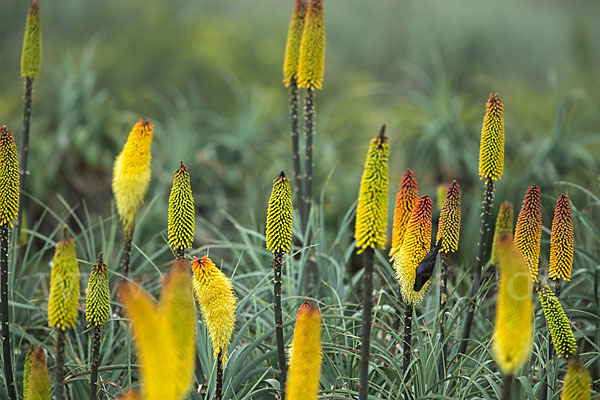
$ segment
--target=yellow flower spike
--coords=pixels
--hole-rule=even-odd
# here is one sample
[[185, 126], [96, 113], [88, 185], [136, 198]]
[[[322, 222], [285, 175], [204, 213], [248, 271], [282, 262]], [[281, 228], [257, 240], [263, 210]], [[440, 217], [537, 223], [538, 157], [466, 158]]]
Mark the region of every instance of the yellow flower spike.
[[193, 278], [193, 291], [200, 308], [203, 318], [207, 326], [213, 347], [215, 358], [221, 353], [222, 360], [224, 365], [227, 358], [227, 351], [235, 326], [235, 315], [237, 304], [237, 298], [233, 291], [233, 286], [231, 280], [222, 272], [217, 268], [210, 258], [206, 256], [192, 262]]
[[149, 185], [151, 174], [150, 164], [151, 160], [151, 146], [153, 135], [153, 127], [147, 119], [141, 119], [133, 128], [122, 151], [117, 157], [114, 164], [112, 187], [116, 202], [118, 212], [122, 220], [124, 232], [127, 239], [132, 237], [138, 212], [142, 204]]
[[307, 301], [306, 303], [299, 307], [294, 332], [288, 377], [286, 386], [287, 400], [316, 400], [318, 396], [321, 362], [322, 362], [321, 345], [321, 315], [317, 308]]
[[93, 325], [101, 328], [108, 321], [110, 314], [110, 298], [109, 279], [107, 265], [103, 262], [102, 253], [98, 257], [97, 264], [92, 265], [92, 270], [88, 282], [88, 286], [86, 292], [86, 302], [85, 306], [86, 318], [88, 322], [88, 327]]
[[538, 269], [541, 239], [542, 218], [541, 211], [541, 192], [538, 186], [532, 184], [527, 190], [517, 221], [515, 232], [514, 241], [527, 263], [530, 272], [531, 280], [538, 283]]
[[499, 264], [497, 245], [497, 238], [504, 235], [508, 234], [512, 235], [513, 233], [514, 207], [509, 201], [505, 201], [501, 206], [497, 217], [492, 245], [491, 258], [491, 262], [494, 266]]
[[356, 247], [359, 249], [358, 254], [362, 253], [367, 248], [384, 248], [386, 239], [388, 208], [387, 202], [388, 198], [388, 163], [389, 149], [388, 138], [385, 134], [385, 125], [383, 125], [378, 136], [372, 139], [369, 147], [361, 180], [358, 199], [355, 230]]
[[300, 47], [298, 66], [298, 87], [310, 89], [321, 89], [324, 71], [325, 43], [325, 34], [324, 17], [323, 0], [310, 0], [307, 9]]
[[305, 22], [306, 10], [307, 6], [305, 0], [296, 0], [292, 13], [291, 19], [288, 32], [284, 58], [284, 67], [283, 71], [284, 75], [284, 82], [286, 87], [290, 86], [292, 80], [297, 80], [298, 69], [301, 41]]
[[440, 251], [444, 253], [451, 253], [456, 252], [458, 248], [461, 220], [461, 187], [454, 181], [448, 186], [444, 203], [442, 207], [438, 226], [438, 230], [436, 240], [436, 244], [440, 240], [442, 240], [442, 246]]
[[63, 331], [70, 328], [74, 328], [77, 319], [79, 298], [79, 273], [74, 240], [69, 237], [66, 226], [63, 231], [63, 239], [57, 243], [51, 271], [50, 290], [48, 309], [48, 318], [50, 327], [55, 326]]
[[24, 372], [23, 389], [23, 400], [50, 400], [51, 390], [51, 382], [50, 373], [47, 364], [47, 359], [45, 351], [40, 348], [33, 348], [27, 353]]
[[195, 331], [193, 299], [191, 293], [189, 266], [186, 260], [176, 262], [171, 271], [164, 279], [160, 298], [160, 302], [157, 306], [148, 293], [139, 286], [130, 282], [124, 282], [119, 286], [118, 293], [128, 316], [132, 321], [132, 329], [140, 366], [144, 399], [149, 400], [182, 400], [189, 391], [193, 382]]
[[498, 94], [490, 94], [488, 101], [486, 105], [486, 111], [483, 122], [480, 145], [479, 168], [479, 174], [481, 179], [489, 179], [496, 180], [501, 178], [503, 173], [504, 155], [504, 128], [503, 105]]
[[174, 173], [174, 179], [169, 199], [168, 218], [168, 236], [169, 244], [174, 251], [178, 259], [184, 257], [185, 249], [191, 248], [194, 236], [195, 220], [194, 200], [192, 194], [189, 172], [183, 161], [180, 161], [180, 167]]
[[571, 212], [569, 199], [567, 195], [561, 194], [558, 198], [554, 215], [551, 232], [550, 262], [549, 271], [549, 278], [554, 280], [562, 278], [566, 281], [570, 281], [573, 262], [574, 242], [574, 231]]
[[10, 130], [8, 130], [5, 124], [0, 129], [0, 189], [0, 219], [0, 225], [8, 224], [13, 228], [13, 221], [17, 216], [19, 208], [19, 194], [20, 186], [18, 154], [14, 138]]
[[402, 297], [406, 304], [413, 307], [417, 306], [424, 298], [431, 285], [431, 279], [417, 292], [414, 291], [414, 287], [416, 274], [416, 269], [418, 265], [429, 251], [431, 242], [431, 224], [433, 201], [429, 196], [421, 196], [414, 208], [407, 226], [402, 246], [400, 250], [394, 258], [393, 263], [399, 283]]
[[551, 289], [546, 285], [542, 285], [537, 291], [549, 329], [552, 338], [552, 342], [556, 350], [557, 356], [567, 358], [576, 353], [577, 347], [575, 339], [568, 319], [561, 304]]
[[591, 396], [591, 378], [588, 370], [583, 363], [578, 360], [569, 361], [567, 372], [565, 376], [562, 392], [561, 400], [590, 400]]
[[279, 177], [273, 181], [273, 186], [268, 205], [266, 228], [266, 248], [274, 253], [289, 252], [290, 250], [292, 235], [292, 208], [291, 191], [288, 178], [286, 178], [283, 170]]
[[504, 375], [512, 375], [527, 362], [531, 352], [533, 332], [533, 304], [531, 296], [532, 286], [529, 276], [526, 263], [513, 241], [512, 235], [506, 234], [497, 239], [500, 271], [501, 275], [498, 294], [495, 329], [492, 346], [492, 350], [498, 364]]
[[21, 77], [23, 78], [36, 79], [39, 75], [41, 66], [42, 46], [42, 40], [41, 19], [39, 1], [37, 0], [33, 0], [30, 5], [27, 18], [22, 52], [21, 65]]
[[402, 176], [395, 202], [395, 206], [392, 237], [392, 242], [389, 256], [393, 258], [399, 251], [402, 245], [407, 225], [409, 221], [412, 211], [416, 204], [418, 199], [418, 184], [414, 172], [409, 169]]

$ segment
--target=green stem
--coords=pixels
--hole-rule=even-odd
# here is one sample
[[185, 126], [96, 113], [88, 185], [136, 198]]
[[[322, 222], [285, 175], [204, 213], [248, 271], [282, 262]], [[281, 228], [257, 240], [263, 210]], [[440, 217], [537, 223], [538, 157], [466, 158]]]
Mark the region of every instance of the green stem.
[[281, 395], [281, 399], [285, 400], [285, 389], [287, 370], [286, 358], [285, 353], [283, 332], [281, 294], [282, 278], [282, 252], [278, 252], [274, 254], [272, 263], [274, 274], [274, 291], [273, 302], [274, 306], [275, 328], [277, 348], [278, 357], [279, 377]]
[[7, 223], [0, 226], [0, 296], [2, 312], [2, 336], [3, 358], [4, 366], [3, 370], [9, 399], [13, 400], [17, 399], [12, 366], [12, 358], [10, 340], [8, 294], [8, 259], [9, 227]]
[[372, 313], [373, 301], [372, 299], [373, 285], [374, 248], [367, 248], [365, 251], [365, 269], [363, 277], [363, 308], [362, 321], [361, 342], [360, 365], [360, 373], [359, 400], [367, 400], [368, 396], [368, 388], [369, 384], [368, 377], [368, 370], [370, 354], [370, 341], [372, 321]]
[[477, 256], [470, 299], [470, 303], [464, 326], [458, 353], [462, 355], [466, 353], [467, 346], [471, 331], [475, 309], [478, 301], [477, 297], [481, 283], [481, 276], [482, 268], [484, 263], [488, 232], [489, 230], [489, 222], [493, 198], [494, 186], [493, 180], [487, 178], [485, 189], [480, 233], [480, 237], [478, 245], [478, 252]]

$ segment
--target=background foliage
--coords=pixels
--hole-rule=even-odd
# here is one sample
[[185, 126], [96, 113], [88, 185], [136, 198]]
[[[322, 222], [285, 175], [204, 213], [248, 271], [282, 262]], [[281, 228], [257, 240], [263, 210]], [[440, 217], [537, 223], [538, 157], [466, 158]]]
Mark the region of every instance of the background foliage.
[[[233, 398], [264, 397], [275, 382], [273, 368], [275, 359], [270, 302], [270, 259], [263, 246], [266, 205], [272, 181], [281, 169], [291, 172], [287, 93], [281, 82], [283, 50], [292, 2], [187, 1], [151, 2], [138, 0], [91, 2], [59, 0], [42, 3], [44, 54], [41, 74], [35, 85], [27, 210], [28, 229], [22, 264], [13, 265], [11, 280], [16, 364], [20, 369], [28, 343], [42, 343], [53, 352], [45, 317], [49, 263], [61, 222], [68, 222], [77, 240], [81, 272], [86, 272], [101, 249], [114, 274], [120, 250], [120, 235], [110, 188], [112, 164], [134, 122], [145, 116], [155, 124], [151, 186], [134, 241], [133, 274], [151, 288], [158, 288], [157, 276], [167, 270], [170, 257], [166, 241], [167, 201], [173, 173], [182, 158], [190, 169], [198, 217], [195, 241], [198, 255], [207, 252], [232, 276], [241, 301], [235, 340], [226, 378]], [[593, 1], [524, 3], [513, 0], [502, 2], [377, 1], [346, 0], [325, 2], [327, 46], [324, 91], [317, 93], [316, 191], [321, 197], [312, 222], [318, 233], [317, 255], [323, 280], [318, 296], [324, 316], [325, 358], [321, 389], [325, 398], [345, 398], [355, 391], [361, 260], [353, 257], [351, 222], [365, 150], [381, 123], [387, 123], [390, 140], [390, 206], [402, 173], [409, 167], [416, 173], [421, 192], [434, 195], [436, 186], [457, 179], [463, 189], [463, 226], [458, 256], [453, 257], [451, 314], [459, 327], [470, 283], [465, 274], [474, 262], [482, 187], [477, 178], [478, 143], [485, 102], [490, 91], [499, 92], [506, 108], [506, 170], [495, 194], [494, 215], [503, 199], [511, 200], [518, 211], [525, 189], [534, 182], [543, 189], [542, 269], [547, 265], [549, 230], [556, 196], [566, 190], [573, 200], [576, 238], [574, 281], [564, 287], [565, 308], [576, 325], [576, 339], [587, 336], [584, 357], [598, 383], [600, 305], [598, 152], [600, 148], [600, 86], [597, 75], [600, 65], [600, 28], [596, 21], [600, 4]], [[488, 348], [494, 299], [485, 304], [477, 318], [474, 337], [482, 341], [470, 359], [451, 364], [456, 378], [441, 384], [436, 375], [436, 293], [432, 293], [420, 313], [417, 351], [429, 356], [416, 357], [415, 391], [426, 398], [437, 392], [453, 398], [495, 398], [500, 383]], [[20, 139], [22, 82], [19, 76], [20, 51], [27, 7], [25, 0], [0, 3], [0, 117]], [[376, 287], [379, 298], [373, 378], [380, 398], [395, 398], [400, 389], [401, 373], [396, 366], [399, 337], [393, 327], [396, 284], [389, 264], [380, 256]], [[105, 339], [102, 364], [114, 366], [102, 373], [105, 388], [113, 395], [137, 376], [129, 337], [121, 326]], [[296, 247], [297, 257], [288, 259], [284, 283], [284, 320], [290, 342], [295, 311], [304, 294], [299, 283], [307, 253]], [[531, 364], [519, 381], [525, 398], [533, 398], [539, 389], [540, 349], [546, 348], [546, 329], [538, 309], [536, 346]], [[82, 325], [69, 336], [68, 367], [74, 373], [88, 368], [88, 336]], [[199, 355], [206, 374], [211, 374], [212, 356], [203, 327], [199, 336]], [[74, 398], [85, 395], [85, 374], [70, 385]], [[564, 367], [563, 361], [551, 371], [561, 380]]]

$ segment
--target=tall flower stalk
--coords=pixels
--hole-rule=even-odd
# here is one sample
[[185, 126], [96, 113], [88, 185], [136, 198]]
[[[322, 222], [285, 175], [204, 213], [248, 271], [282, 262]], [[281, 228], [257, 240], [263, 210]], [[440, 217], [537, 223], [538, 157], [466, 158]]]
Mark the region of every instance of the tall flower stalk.
[[492, 350], [498, 365], [503, 375], [503, 400], [512, 400], [511, 389], [514, 375], [528, 360], [531, 352], [533, 332], [533, 303], [531, 297], [532, 283], [529, 277], [527, 265], [520, 252], [514, 244], [512, 235], [508, 234], [498, 237], [498, 252], [501, 275], [498, 296], [495, 327], [492, 346]]
[[174, 173], [174, 179], [169, 199], [168, 216], [168, 238], [169, 244], [174, 252], [177, 259], [185, 257], [185, 250], [191, 248], [193, 240], [195, 225], [195, 218], [194, 201], [191, 188], [189, 170], [181, 160], [180, 166]]
[[[300, 206], [302, 226], [305, 235], [304, 246], [310, 245], [312, 241], [312, 233], [309, 228], [312, 203], [313, 157], [313, 138], [315, 130], [315, 118], [314, 95], [315, 88], [321, 90], [324, 70], [325, 39], [323, 0], [310, 0], [307, 6], [298, 59], [297, 82], [298, 88], [305, 88], [304, 118], [305, 142], [304, 173], [305, 177], [302, 202]], [[312, 255], [308, 257], [309, 278], [306, 282], [308, 290], [314, 282], [318, 282], [318, 272], [315, 259]]]
[[0, 129], [0, 186], [3, 190], [0, 190], [0, 297], [2, 317], [2, 339], [4, 370], [3, 369], [9, 400], [16, 400], [17, 398], [13, 372], [10, 339], [8, 296], [8, 265], [9, 231], [13, 226], [13, 222], [17, 217], [19, 209], [20, 186], [19, 177], [19, 161], [16, 146], [11, 132], [4, 124]]
[[361, 180], [358, 198], [355, 232], [356, 245], [359, 253], [365, 252], [365, 268], [363, 276], [363, 310], [362, 319], [360, 373], [359, 400], [366, 400], [368, 395], [368, 367], [370, 355], [370, 340], [372, 320], [372, 305], [374, 251], [376, 247], [383, 249], [385, 245], [386, 237], [388, 209], [387, 205], [389, 184], [388, 169], [389, 147], [388, 138], [385, 134], [385, 125], [383, 125], [377, 137], [372, 140], [369, 147]]
[[[21, 153], [20, 188], [25, 189], [27, 173], [27, 167], [29, 143], [30, 125], [32, 109], [32, 100], [33, 84], [34, 80], [38, 78], [41, 68], [42, 48], [42, 35], [40, 6], [38, 0], [33, 0], [29, 7], [25, 29], [21, 61], [21, 76], [25, 81], [24, 104]], [[21, 227], [22, 213], [20, 210], [19, 212], [16, 237], [18, 238]]]
[[273, 284], [274, 286], [273, 297], [276, 340], [277, 344], [279, 375], [281, 398], [285, 400], [285, 388], [287, 369], [284, 344], [282, 314], [281, 296], [282, 276], [282, 262], [283, 254], [289, 252], [291, 247], [293, 210], [289, 180], [282, 171], [279, 177], [274, 180], [271, 195], [268, 204], [266, 228], [266, 248], [273, 253], [272, 263], [274, 276]]
[[62, 240], [57, 243], [51, 272], [50, 289], [48, 308], [48, 321], [50, 327], [55, 327], [57, 332], [56, 344], [55, 391], [56, 398], [60, 400], [64, 399], [64, 363], [66, 339], [65, 330], [74, 328], [78, 315], [79, 293], [79, 273], [74, 240], [68, 236], [68, 229], [64, 226]]
[[405, 398], [410, 398], [410, 390], [408, 385], [411, 377], [410, 369], [412, 332], [412, 324], [413, 310], [424, 298], [431, 285], [431, 278], [415, 291], [417, 267], [429, 252], [431, 244], [432, 215], [433, 201], [429, 196], [421, 196], [412, 211], [406, 230], [400, 251], [394, 258], [393, 264], [399, 284], [402, 298], [406, 306], [404, 311], [405, 315], [403, 341], [403, 366], [404, 382], [406, 386], [406, 393]]
[[317, 400], [321, 365], [322, 360], [321, 345], [321, 315], [318, 309], [309, 302], [305, 302], [298, 310], [292, 345], [292, 351], [290, 359], [290, 366], [286, 389], [289, 400]]
[[97, 260], [97, 264], [93, 265], [86, 292], [86, 301], [85, 308], [88, 327], [92, 327], [92, 351], [91, 370], [90, 393], [90, 400], [95, 400], [97, 397], [98, 383], [99, 354], [102, 336], [102, 331], [104, 324], [108, 321], [110, 313], [110, 299], [109, 280], [107, 266], [103, 261], [103, 254], [99, 253]]
[[227, 350], [233, 334], [236, 319], [235, 315], [237, 304], [237, 298], [233, 291], [233, 286], [230, 279], [225, 276], [208, 257], [204, 255], [201, 259], [197, 259], [192, 262], [193, 277], [192, 284], [193, 291], [208, 329], [217, 363], [216, 400], [220, 400], [222, 396], [223, 379], [222, 375], [227, 357]]
[[148, 188], [151, 176], [150, 164], [151, 160], [151, 147], [154, 128], [147, 119], [141, 119], [133, 128], [122, 151], [116, 158], [114, 165], [112, 187], [116, 202], [118, 212], [122, 221], [124, 237], [124, 246], [120, 264], [121, 275], [128, 276], [132, 241], [138, 212], [142, 205]]
[[445, 198], [441, 208], [438, 230], [436, 238], [436, 243], [441, 242], [441, 254], [440, 301], [439, 300], [440, 312], [440, 340], [442, 344], [442, 355], [439, 360], [440, 370], [440, 377], [445, 376], [447, 353], [447, 347], [445, 329], [445, 309], [448, 296], [447, 289], [447, 284], [449, 260], [449, 254], [457, 251], [459, 242], [461, 219], [461, 188], [454, 180], [448, 187], [444, 197]]
[[[304, 26], [307, 6], [305, 0], [296, 0], [292, 13], [287, 38], [284, 59], [284, 82], [286, 86], [290, 88], [289, 102], [290, 106], [291, 134], [293, 163], [295, 184], [295, 192], [300, 211], [302, 224], [306, 221], [305, 214], [303, 196], [302, 170], [301, 166], [300, 153], [298, 118], [298, 108], [299, 103], [297, 82], [300, 48]], [[303, 229], [307, 228], [303, 225]]]
[[[550, 259], [549, 272], [548, 277], [552, 280], [556, 280], [555, 291], [555, 295], [549, 287], [548, 290], [551, 294], [550, 299], [555, 298], [555, 303], [560, 307], [560, 311], [555, 311], [551, 315], [558, 315], [558, 319], [563, 321], [561, 332], [571, 332], [570, 337], [567, 333], [569, 340], [572, 335], [570, 325], [566, 331], [567, 326], [563, 324], [566, 316], [563, 318], [560, 312], [564, 315], [559, 300], [562, 280], [570, 281], [573, 261], [574, 245], [574, 230], [570, 205], [570, 200], [566, 194], [562, 194], [558, 197], [554, 214], [551, 231]], [[545, 365], [543, 373], [548, 381], [540, 390], [540, 400], [546, 400], [548, 387], [550, 386], [550, 378], [547, 372], [547, 368]], [[553, 357], [553, 342], [559, 356], [560, 355], [555, 338], [553, 334], [548, 344], [548, 360], [547, 364], [550, 363]], [[546, 317], [552, 335], [552, 331], [551, 320]], [[540, 293], [540, 301], [542, 301], [541, 292]], [[553, 309], [557, 310], [556, 305]], [[546, 307], [544, 310], [546, 316]]]
[[482, 208], [480, 236], [478, 244], [478, 249], [470, 298], [470, 303], [465, 320], [458, 353], [465, 354], [471, 331], [476, 305], [478, 301], [477, 297], [481, 283], [481, 274], [485, 258], [488, 236], [490, 215], [494, 193], [494, 182], [502, 177], [504, 164], [504, 126], [503, 105], [498, 94], [490, 94], [486, 107], [486, 111], [483, 122], [480, 144], [479, 167], [479, 173], [480, 179], [485, 181], [484, 199]]

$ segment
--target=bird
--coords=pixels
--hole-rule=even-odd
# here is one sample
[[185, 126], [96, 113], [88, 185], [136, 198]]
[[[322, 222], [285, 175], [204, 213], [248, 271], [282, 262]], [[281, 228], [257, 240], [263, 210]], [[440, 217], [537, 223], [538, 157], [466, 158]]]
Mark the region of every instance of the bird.
[[439, 252], [442, 246], [442, 238], [440, 238], [437, 243], [435, 247], [430, 249], [430, 250], [419, 264], [416, 269], [415, 284], [414, 282], [413, 290], [416, 292], [420, 291], [422, 288], [431, 277], [433, 273], [436, 263], [436, 259]]

